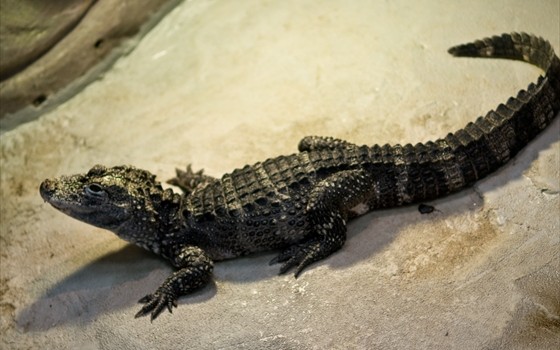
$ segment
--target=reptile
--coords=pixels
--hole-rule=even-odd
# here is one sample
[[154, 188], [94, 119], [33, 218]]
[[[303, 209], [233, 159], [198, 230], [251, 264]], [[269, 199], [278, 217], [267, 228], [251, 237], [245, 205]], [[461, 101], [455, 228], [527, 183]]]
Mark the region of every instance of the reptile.
[[262, 251], [275, 250], [279, 253], [270, 264], [280, 263], [280, 274], [293, 270], [296, 278], [309, 265], [327, 257], [342, 247], [346, 238], [346, 221], [375, 209], [395, 207], [442, 197], [467, 187], [494, 171], [507, 162], [554, 119], [560, 110], [560, 61], [549, 42], [539, 37], [523, 33], [512, 33], [487, 38], [450, 48], [448, 53], [458, 57], [500, 58], [524, 61], [541, 68], [545, 73], [518, 94], [463, 128], [433, 142], [401, 145], [358, 145], [331, 137], [307, 136], [300, 141], [297, 153], [275, 157], [234, 170], [218, 179], [187, 167], [168, 182], [180, 188], [183, 193], [175, 193], [172, 188], [164, 189], [153, 173], [130, 166], [107, 167], [96, 164], [88, 173], [43, 180], [40, 186], [40, 194], [44, 200], [60, 211], [76, 219], [113, 232], [121, 238], [146, 249], [169, 261], [175, 268], [156, 291], [138, 300], [143, 304], [136, 317], [150, 314], [153, 321], [166, 307], [171, 313], [179, 298], [208, 284], [211, 279], [214, 262]]

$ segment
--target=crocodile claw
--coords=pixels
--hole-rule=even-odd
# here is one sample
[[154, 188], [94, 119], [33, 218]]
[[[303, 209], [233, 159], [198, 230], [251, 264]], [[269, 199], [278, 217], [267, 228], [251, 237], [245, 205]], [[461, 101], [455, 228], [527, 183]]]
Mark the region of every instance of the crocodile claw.
[[170, 313], [172, 313], [172, 308], [177, 306], [177, 297], [170, 290], [159, 288], [155, 293], [147, 295], [139, 300], [139, 303], [145, 304], [141, 309], [135, 316], [135, 318], [141, 317], [151, 312], [151, 321], [157, 318], [166, 306]]
[[189, 194], [199, 187], [202, 187], [215, 180], [215, 179], [211, 177], [204, 174], [202, 169], [195, 172], [192, 170], [192, 166], [189, 164], [186, 169], [186, 172], [180, 169], [176, 169], [176, 177], [171, 179], [166, 182], [170, 184], [179, 187], [185, 194]]
[[312, 243], [295, 245], [282, 252], [268, 263], [270, 265], [282, 263], [279, 274], [283, 274], [295, 267], [294, 277], [297, 279], [304, 269], [313, 262], [316, 261], [315, 254], [318, 249], [318, 244], [314, 242]]

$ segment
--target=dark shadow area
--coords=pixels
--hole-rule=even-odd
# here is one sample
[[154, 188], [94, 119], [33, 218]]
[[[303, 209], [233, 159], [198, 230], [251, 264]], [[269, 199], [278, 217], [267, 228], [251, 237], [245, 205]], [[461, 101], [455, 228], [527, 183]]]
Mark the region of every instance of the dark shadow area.
[[[171, 266], [153, 254], [133, 245], [128, 245], [121, 249], [108, 254], [83, 267], [52, 286], [34, 302], [16, 315], [16, 322], [25, 331], [44, 331], [62, 324], [77, 324], [88, 323], [94, 320], [102, 313], [117, 309], [128, 308], [136, 304], [140, 298], [155, 291], [172, 270]], [[215, 283], [210, 285], [178, 301], [180, 305], [202, 302], [212, 297], [216, 292]], [[121, 293], [119, 289], [129, 290], [129, 293]], [[134, 312], [129, 317], [134, 318]], [[138, 304], [138, 310], [142, 305]]]
[[[354, 220], [349, 223], [346, 245], [337, 253], [311, 266], [310, 269], [322, 264], [326, 264], [335, 269], [343, 269], [356, 264], [357, 262], [367, 260], [389, 245], [406, 226], [429, 220], [441, 220], [461, 213], [479, 211], [484, 205], [484, 193], [479, 193], [472, 187], [427, 203], [435, 207], [434, 212], [427, 214], [419, 213], [417, 204], [399, 208], [386, 209], [372, 212]], [[504, 186], [510, 181], [522, 178], [532, 163], [539, 158], [539, 153], [548, 149], [555, 143], [560, 140], [560, 118], [557, 117], [549, 126], [505, 165], [487, 177], [477, 182], [474, 187], [484, 186], [492, 191]], [[371, 226], [380, 221], [390, 221], [390, 230], [384, 232], [378, 231], [372, 232]], [[541, 191], [550, 190], [541, 187]], [[306, 277], [304, 272], [300, 279]], [[474, 201], [477, 205], [473, 206]]]

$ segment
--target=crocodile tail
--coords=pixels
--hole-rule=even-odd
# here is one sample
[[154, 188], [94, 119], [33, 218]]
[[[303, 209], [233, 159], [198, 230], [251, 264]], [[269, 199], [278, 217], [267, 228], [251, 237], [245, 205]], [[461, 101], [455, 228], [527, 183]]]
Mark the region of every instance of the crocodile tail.
[[514, 97], [509, 98], [507, 102], [490, 111], [483, 117], [479, 117], [474, 123], [470, 123], [464, 128], [446, 136], [444, 142], [438, 141], [443, 147], [448, 146], [456, 157], [461, 160], [466, 171], [462, 171], [464, 184], [467, 185], [485, 176], [507, 162], [550, 123], [560, 112], [560, 61], [549, 42], [541, 38], [524, 33], [513, 33], [493, 37], [454, 47], [448, 50], [452, 55], [460, 57], [474, 57], [503, 58], [524, 61], [540, 67], [545, 72], [545, 76], [540, 76], [536, 83], [530, 84], [526, 90], [522, 90]]
[[447, 52], [456, 57], [502, 58], [523, 61], [534, 65], [540, 68], [547, 73], [549, 69], [552, 65], [555, 57], [558, 64], [558, 60], [550, 43], [542, 38], [524, 33], [511, 33], [475, 41], [475, 42], [455, 46], [450, 48]]
[[510, 159], [552, 121], [560, 111], [560, 62], [549, 42], [535, 36], [522, 33], [513, 33], [493, 37], [453, 47], [449, 51], [453, 56], [470, 57], [499, 58], [519, 60], [533, 64], [544, 70], [545, 74], [533, 83], [503, 104], [457, 131], [435, 141], [416, 145], [374, 146], [371, 150], [373, 158], [382, 159], [384, 174], [378, 184], [378, 188], [371, 204], [375, 207], [387, 207], [436, 198], [457, 191], [470, 185], [494, 171]]

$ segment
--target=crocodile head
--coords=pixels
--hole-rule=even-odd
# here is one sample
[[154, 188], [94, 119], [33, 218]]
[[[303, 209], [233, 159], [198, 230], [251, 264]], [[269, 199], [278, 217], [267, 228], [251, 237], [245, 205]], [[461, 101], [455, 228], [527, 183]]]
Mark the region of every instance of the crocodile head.
[[79, 220], [95, 226], [113, 231], [122, 238], [142, 246], [149, 246], [156, 241], [155, 237], [169, 218], [169, 213], [162, 213], [162, 207], [166, 211], [178, 206], [179, 197], [170, 190], [163, 190], [159, 182], [155, 181], [155, 176], [149, 172], [129, 166], [120, 166], [109, 168], [97, 164], [88, 173], [45, 180], [40, 186], [40, 193], [43, 199], [61, 212]]

